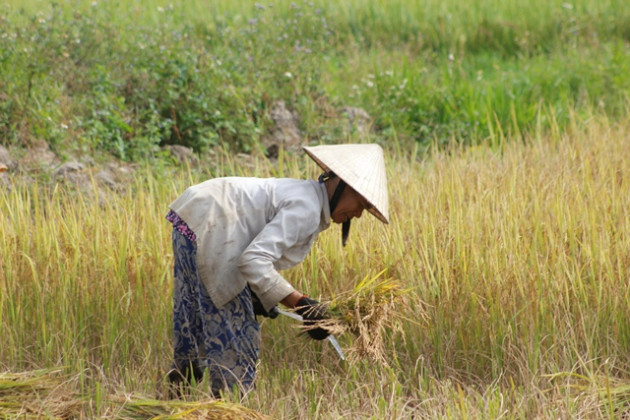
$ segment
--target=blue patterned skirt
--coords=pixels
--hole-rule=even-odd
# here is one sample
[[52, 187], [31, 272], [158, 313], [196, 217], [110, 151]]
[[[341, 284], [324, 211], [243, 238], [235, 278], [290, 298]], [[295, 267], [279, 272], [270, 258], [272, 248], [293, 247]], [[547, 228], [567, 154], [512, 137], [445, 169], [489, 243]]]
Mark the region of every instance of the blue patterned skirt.
[[222, 308], [216, 308], [199, 278], [196, 261], [197, 245], [179, 230], [174, 228], [172, 235], [174, 258], [173, 324], [174, 367], [182, 372], [192, 365], [208, 372], [213, 392], [236, 387], [247, 393], [253, 386], [260, 345], [260, 329], [254, 314], [250, 291], [247, 287], [236, 297]]

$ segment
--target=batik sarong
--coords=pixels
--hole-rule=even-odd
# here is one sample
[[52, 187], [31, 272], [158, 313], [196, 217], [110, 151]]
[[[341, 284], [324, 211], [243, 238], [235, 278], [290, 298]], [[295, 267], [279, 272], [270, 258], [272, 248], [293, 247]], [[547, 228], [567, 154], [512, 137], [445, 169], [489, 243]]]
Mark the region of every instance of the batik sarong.
[[173, 242], [174, 260], [173, 323], [174, 367], [182, 372], [191, 365], [207, 371], [214, 394], [223, 389], [231, 389], [235, 386], [245, 392], [252, 388], [259, 351], [260, 341], [260, 330], [253, 309], [250, 291], [247, 287], [237, 296], [222, 308], [216, 308], [199, 279], [196, 260], [196, 243], [187, 238], [179, 229], [173, 229], [172, 238]]

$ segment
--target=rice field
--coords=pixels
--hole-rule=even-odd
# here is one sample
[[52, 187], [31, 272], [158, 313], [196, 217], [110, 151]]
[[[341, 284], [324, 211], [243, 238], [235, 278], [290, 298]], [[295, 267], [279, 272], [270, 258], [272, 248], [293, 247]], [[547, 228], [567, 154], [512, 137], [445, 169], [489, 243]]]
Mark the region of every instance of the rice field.
[[[475, 147], [434, 148], [427, 156], [394, 147], [386, 151], [390, 189], [391, 224], [387, 226], [368, 216], [355, 222], [347, 247], [340, 247], [338, 225], [321, 234], [304, 263], [285, 273], [288, 280], [312, 296], [330, 300], [353, 293], [363, 279], [392, 279], [405, 290], [405, 304], [393, 309], [400, 329], [383, 334], [383, 361], [365, 357], [343, 363], [329, 343], [306, 340], [294, 320], [282, 318], [262, 322], [263, 342], [256, 389], [242, 398], [228, 393], [223, 402], [272, 418], [447, 418], [621, 418], [630, 412], [630, 283], [630, 160], [630, 119], [617, 122], [594, 116], [588, 120], [574, 119], [568, 128], [513, 141], [500, 137]], [[166, 205], [187, 186], [214, 173], [222, 175], [316, 177], [316, 166], [304, 155], [283, 154], [275, 164], [256, 156], [245, 163], [235, 156], [218, 154], [198, 168], [157, 174], [146, 168], [125, 191], [80, 193], [69, 186], [18, 182], [0, 191], [0, 324], [3, 331], [0, 350], [0, 411], [5, 418], [18, 418], [5, 408], [23, 393], [3, 385], [29, 375], [49, 384], [52, 369], [62, 393], [52, 393], [48, 385], [26, 392], [31, 405], [55, 401], [41, 417], [64, 417], [53, 410], [60, 404], [78, 418], [143, 418], [184, 412], [176, 401], [167, 401], [164, 375], [170, 365], [171, 261]], [[208, 401], [209, 393], [202, 380], [180, 404]], [[352, 333], [337, 336], [345, 350], [355, 344]], [[154, 411], [127, 411], [151, 403]]]
[[[146, 419], [150, 418], [417, 419], [620, 419], [630, 417], [630, 156], [630, 8], [625, 0], [528, 1], [390, 0], [306, 1], [100, 0], [11, 0], [0, 4], [0, 143], [19, 155], [44, 142], [61, 161], [88, 158], [87, 172], [96, 178], [88, 189], [54, 181], [51, 168], [19, 169], [0, 163], [0, 226], [0, 419], [43, 418]], [[391, 223], [387, 227], [368, 214], [353, 223], [347, 247], [341, 248], [338, 225], [321, 234], [303, 264], [283, 273], [298, 289], [330, 305], [337, 338], [347, 357], [344, 362], [328, 341], [308, 341], [298, 322], [285, 317], [262, 320], [263, 339], [256, 388], [245, 396], [228, 393], [215, 401], [203, 380], [180, 400], [170, 400], [165, 376], [171, 359], [172, 254], [166, 206], [189, 185], [217, 176], [317, 178], [318, 168], [306, 155], [281, 150], [277, 161], [264, 158], [261, 142], [275, 126], [270, 112], [278, 100], [298, 116], [298, 129], [308, 143], [377, 142], [385, 148], [389, 183]], [[137, 166], [132, 181], [115, 191], [99, 187], [96, 167], [114, 158]], [[191, 167], [174, 165], [162, 148], [173, 143], [193, 148], [201, 161]], [[343, 108], [358, 107], [371, 116], [367, 132], [349, 126]]]

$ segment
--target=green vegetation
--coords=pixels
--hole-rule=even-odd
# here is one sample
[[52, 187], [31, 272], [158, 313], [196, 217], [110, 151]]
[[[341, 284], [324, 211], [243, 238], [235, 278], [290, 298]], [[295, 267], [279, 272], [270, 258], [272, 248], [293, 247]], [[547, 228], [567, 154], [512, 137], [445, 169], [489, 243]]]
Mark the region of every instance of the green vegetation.
[[220, 144], [238, 152], [258, 148], [258, 141], [271, 127], [269, 108], [273, 101], [282, 100], [299, 115], [302, 132], [308, 140], [327, 142], [345, 141], [335, 111], [344, 106], [362, 107], [374, 118], [373, 137], [384, 144], [394, 141], [417, 142], [424, 147], [433, 141], [474, 144], [498, 131], [518, 136], [535, 128], [549, 129], [552, 120], [563, 129], [572, 111], [587, 116], [595, 109], [611, 116], [625, 115], [630, 87], [630, 8], [625, 0], [533, 1], [517, 3], [487, 0], [464, 3], [457, 0], [421, 1], [278, 2], [259, 4], [247, 2], [77, 1], [52, 2], [31, 0], [17, 4], [2, 4], [0, 26], [0, 139], [20, 146], [44, 138], [59, 153], [104, 150], [128, 161], [155, 156], [161, 144], [183, 144], [201, 152]]

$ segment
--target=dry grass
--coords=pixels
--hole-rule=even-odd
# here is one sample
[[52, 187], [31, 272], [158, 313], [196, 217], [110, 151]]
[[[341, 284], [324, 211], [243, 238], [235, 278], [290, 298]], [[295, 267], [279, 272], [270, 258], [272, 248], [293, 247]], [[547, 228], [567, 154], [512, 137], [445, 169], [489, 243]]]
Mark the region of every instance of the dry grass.
[[[550, 380], [550, 392], [560, 393], [567, 392], [575, 401], [584, 401], [585, 412], [590, 418], [605, 417], [624, 419], [630, 418], [630, 380], [618, 378], [605, 371], [580, 373], [573, 371], [557, 373], [545, 376]], [[606, 368], [608, 364], [604, 363], [601, 367]]]
[[118, 418], [133, 419], [176, 419], [205, 420], [264, 420], [269, 418], [260, 413], [237, 404], [220, 400], [182, 401], [168, 400], [170, 401], [157, 400], [136, 395], [131, 396], [121, 396], [111, 399], [117, 404], [111, 410], [112, 415]]
[[41, 370], [14, 373], [8, 372], [0, 373], [0, 414], [2, 418], [72, 418], [79, 417], [84, 410], [85, 400], [81, 398], [74, 392], [72, 384], [68, 381], [68, 377], [62, 373], [60, 369], [45, 369]]
[[[65, 419], [80, 418], [86, 415], [90, 402], [88, 397], [80, 394], [76, 389], [77, 384], [59, 369], [48, 369], [13, 373], [9, 372], [0, 373], [0, 419], [44, 418]], [[214, 399], [193, 401], [165, 400], [158, 400], [139, 395], [125, 395], [113, 394], [108, 396], [103, 409], [103, 418], [130, 419], [174, 419], [239, 420], [264, 420], [269, 417], [236, 403]]]

